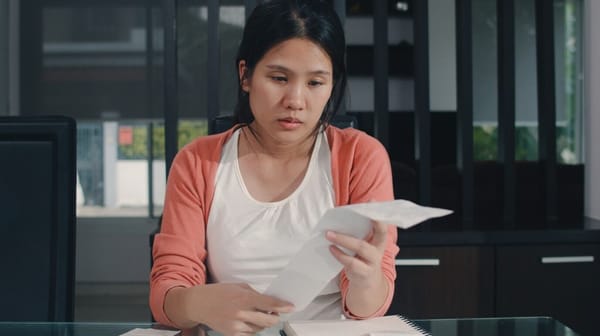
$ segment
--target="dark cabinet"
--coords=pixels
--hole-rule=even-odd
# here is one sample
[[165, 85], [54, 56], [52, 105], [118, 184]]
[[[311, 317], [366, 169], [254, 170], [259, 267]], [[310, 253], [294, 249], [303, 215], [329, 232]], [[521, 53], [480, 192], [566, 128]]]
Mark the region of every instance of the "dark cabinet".
[[402, 315], [412, 319], [506, 316], [549, 316], [561, 321], [583, 336], [598, 334], [596, 325], [597, 313], [600, 309], [600, 232], [593, 231], [503, 232], [469, 235], [435, 234], [413, 233], [411, 245], [409, 233], [399, 237], [400, 251], [396, 260], [397, 274], [394, 299], [388, 313]]
[[496, 272], [497, 276], [496, 291], [496, 316], [551, 316], [566, 324], [582, 335], [597, 335], [596, 319], [600, 306], [600, 245], [588, 244], [573, 244], [565, 245], [552, 244], [548, 245], [498, 246], [496, 256]]
[[389, 313], [399, 314], [412, 319], [427, 318], [468, 317], [491, 316], [493, 312], [493, 286], [494, 266], [493, 247], [465, 246], [441, 247], [402, 247], [396, 259], [397, 276], [396, 280], [394, 300], [390, 308]]

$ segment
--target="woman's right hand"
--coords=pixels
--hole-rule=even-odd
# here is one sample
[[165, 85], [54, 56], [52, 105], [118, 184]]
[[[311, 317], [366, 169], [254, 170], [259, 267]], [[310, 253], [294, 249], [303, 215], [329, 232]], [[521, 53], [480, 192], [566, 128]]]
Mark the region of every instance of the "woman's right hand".
[[[291, 312], [294, 308], [292, 304], [273, 297], [261, 294], [246, 284], [232, 284], [220, 283], [216, 284], [201, 285], [189, 288], [174, 288], [169, 291], [167, 298], [172, 303], [180, 302], [179, 308], [174, 307], [166, 302], [166, 306], [170, 306], [185, 316], [185, 325], [201, 323], [226, 336], [253, 335], [262, 330], [276, 325], [279, 321], [279, 314]], [[168, 312], [166, 313], [178, 324], [172, 315]]]

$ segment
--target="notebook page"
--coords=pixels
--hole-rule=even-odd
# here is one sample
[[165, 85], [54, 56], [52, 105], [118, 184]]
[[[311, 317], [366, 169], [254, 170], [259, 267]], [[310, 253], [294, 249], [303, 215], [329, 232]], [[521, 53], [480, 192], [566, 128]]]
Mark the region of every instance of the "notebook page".
[[382, 334], [399, 336], [404, 335], [408, 336], [427, 335], [424, 331], [422, 331], [407, 320], [399, 316], [385, 316], [366, 320], [322, 320], [300, 321], [288, 321], [284, 326], [284, 331], [287, 336], [364, 336]]

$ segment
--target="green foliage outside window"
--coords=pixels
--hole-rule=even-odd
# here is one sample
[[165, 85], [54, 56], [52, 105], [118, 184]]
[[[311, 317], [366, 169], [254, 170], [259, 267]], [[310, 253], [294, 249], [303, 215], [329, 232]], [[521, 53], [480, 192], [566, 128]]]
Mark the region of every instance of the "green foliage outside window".
[[473, 143], [473, 155], [475, 161], [489, 161], [497, 159], [497, 147], [498, 140], [497, 127], [494, 125], [486, 125], [484, 126], [474, 126], [473, 130], [474, 134]]
[[[489, 161], [498, 159], [497, 147], [498, 141], [498, 133], [496, 125], [474, 126], [474, 136], [473, 140], [474, 158], [475, 161]], [[530, 127], [515, 127], [515, 160], [520, 161], [533, 161], [538, 160], [538, 128], [534, 126]], [[575, 160], [575, 154], [573, 148], [573, 138], [569, 133], [568, 127], [557, 126], [556, 130], [557, 134], [557, 163], [573, 163]]]
[[[132, 127], [132, 140], [130, 144], [118, 144], [118, 158], [121, 160], [144, 160], [148, 159], [148, 133], [150, 128], [152, 128], [153, 159], [157, 159], [161, 160], [165, 158], [165, 134], [164, 125], [148, 124], [139, 124], [129, 125], [123, 124], [121, 126]], [[178, 145], [179, 149], [199, 136], [207, 135], [207, 123], [204, 119], [197, 121], [180, 121], [178, 129]]]
[[538, 127], [515, 127], [515, 160], [520, 161], [533, 161], [538, 160]]

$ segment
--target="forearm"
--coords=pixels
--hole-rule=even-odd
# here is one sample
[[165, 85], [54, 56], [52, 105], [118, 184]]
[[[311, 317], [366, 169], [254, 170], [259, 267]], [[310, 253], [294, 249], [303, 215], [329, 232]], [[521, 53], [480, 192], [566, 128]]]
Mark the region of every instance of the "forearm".
[[[164, 310], [167, 316], [176, 327], [182, 329], [186, 329], [194, 327], [203, 322], [201, 321], [197, 321], [192, 318], [192, 314], [190, 314], [190, 302], [193, 302], [194, 296], [198, 295], [197, 291], [202, 289], [195, 287], [188, 288], [180, 287], [175, 287], [168, 291], [164, 303]], [[201, 316], [201, 312], [196, 312], [195, 316]]]
[[292, 312], [293, 307], [290, 303], [259, 293], [247, 284], [214, 284], [198, 285], [190, 288], [176, 287], [168, 291], [165, 300], [164, 309], [167, 316], [175, 327], [182, 329], [188, 329], [202, 324], [221, 334], [229, 335], [254, 334], [262, 330], [273, 326], [279, 323], [279, 314]]
[[359, 317], [369, 317], [379, 310], [386, 300], [389, 290], [390, 290], [388, 282], [381, 272], [378, 272], [377, 278], [372, 287], [363, 287], [353, 286], [352, 282], [349, 283], [348, 292], [347, 291], [345, 302], [347, 310], [354, 316]]

